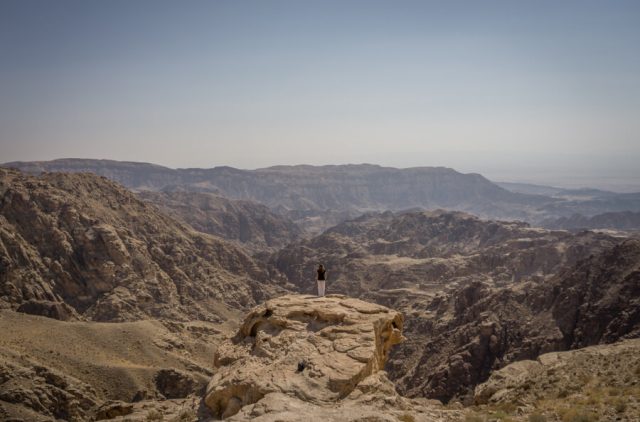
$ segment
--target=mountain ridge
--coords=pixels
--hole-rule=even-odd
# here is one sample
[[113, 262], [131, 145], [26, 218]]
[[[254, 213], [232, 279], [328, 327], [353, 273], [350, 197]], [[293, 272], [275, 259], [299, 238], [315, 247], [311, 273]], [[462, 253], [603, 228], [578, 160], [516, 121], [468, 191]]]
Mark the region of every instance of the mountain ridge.
[[[103, 177], [92, 174], [49, 173], [38, 176], [30, 176], [15, 170], [0, 169], [0, 279], [3, 283], [0, 293], [0, 305], [37, 313], [76, 317], [82, 314], [94, 320], [128, 320], [151, 316], [182, 319], [188, 314], [191, 318], [220, 320], [229, 305], [240, 308], [254, 304], [256, 299], [262, 300], [264, 292], [274, 288], [264, 283], [268, 280], [255, 261], [242, 249], [218, 237], [195, 231], [187, 225], [160, 213], [155, 206], [145, 203], [123, 187]], [[66, 304], [74, 308], [78, 315], [68, 315]], [[52, 309], [59, 305], [63, 310]]]
[[226, 166], [207, 169], [172, 169], [151, 164], [80, 159], [61, 159], [47, 162], [12, 162], [3, 165], [34, 173], [46, 171], [77, 172], [89, 171], [110, 178], [134, 190], [167, 190], [182, 189], [219, 194], [232, 199], [252, 200], [262, 203], [283, 214], [290, 216], [303, 227], [316, 223], [318, 219], [327, 221], [318, 225], [321, 230], [339, 221], [330, 218], [332, 213], [347, 213], [347, 219], [365, 211], [398, 210], [417, 207], [426, 209], [445, 208], [470, 212], [485, 217], [514, 219], [523, 218], [528, 219], [537, 218], [537, 206], [556, 201], [547, 197], [514, 193], [500, 187], [477, 173], [464, 174], [447, 167], [416, 167], [401, 169], [370, 164], [319, 166], [275, 166], [263, 169], [243, 170]]

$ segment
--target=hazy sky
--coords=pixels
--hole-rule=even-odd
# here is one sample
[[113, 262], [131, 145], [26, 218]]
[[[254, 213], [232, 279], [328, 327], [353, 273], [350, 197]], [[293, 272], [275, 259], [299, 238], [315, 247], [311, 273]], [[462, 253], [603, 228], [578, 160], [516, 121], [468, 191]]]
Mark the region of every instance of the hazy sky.
[[438, 165], [482, 173], [494, 179], [583, 184], [590, 180], [640, 187], [640, 41], [640, 1], [301, 1], [90, 1], [62, 1], [0, 0], [0, 162], [75, 157], [105, 158], [152, 162], [174, 167], [210, 167], [220, 165], [253, 168], [278, 164], [375, 163], [398, 167]]

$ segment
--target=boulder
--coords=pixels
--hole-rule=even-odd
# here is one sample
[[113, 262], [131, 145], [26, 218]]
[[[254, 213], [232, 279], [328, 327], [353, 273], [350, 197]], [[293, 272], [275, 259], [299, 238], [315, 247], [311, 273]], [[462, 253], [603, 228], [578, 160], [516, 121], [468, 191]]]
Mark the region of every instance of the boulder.
[[33, 300], [33, 299], [22, 303], [17, 309], [17, 311], [28, 314], [48, 317], [64, 321], [81, 319], [80, 317], [72, 307], [63, 302], [56, 302], [44, 300]]

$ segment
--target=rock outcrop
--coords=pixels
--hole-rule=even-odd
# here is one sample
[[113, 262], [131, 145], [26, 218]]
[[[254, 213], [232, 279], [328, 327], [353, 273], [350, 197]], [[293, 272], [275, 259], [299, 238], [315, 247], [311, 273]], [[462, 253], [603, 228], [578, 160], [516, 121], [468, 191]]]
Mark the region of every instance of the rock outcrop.
[[60, 372], [41, 366], [20, 362], [18, 358], [11, 359], [4, 356], [0, 363], [0, 420], [38, 420], [47, 419], [76, 421], [87, 420], [90, 416], [94, 407], [99, 403], [98, 395], [93, 387], [86, 383]]
[[545, 352], [577, 348], [634, 335], [638, 327], [637, 270], [640, 260], [637, 242], [591, 232], [572, 233], [534, 228], [519, 222], [484, 221], [464, 213], [436, 211], [371, 214], [343, 223], [318, 236], [289, 246], [273, 256], [271, 263], [302, 291], [309, 292], [314, 287], [309, 272], [316, 262], [323, 262], [329, 270], [328, 291], [348, 294], [396, 309], [408, 315], [404, 333], [412, 340], [395, 347], [386, 368], [401, 393], [414, 397], [429, 397], [447, 402], [455, 397], [470, 402], [474, 385], [484, 381], [492, 371], [518, 359], [531, 359]]
[[[411, 412], [411, 405], [398, 396], [382, 371], [391, 347], [402, 341], [403, 318], [401, 314], [384, 307], [339, 295], [323, 297], [289, 295], [270, 300], [254, 309], [248, 314], [235, 337], [218, 348], [215, 359], [216, 371], [206, 391], [205, 402], [215, 417], [233, 420], [301, 420], [307, 415], [325, 414], [326, 420], [351, 420], [340, 408], [357, 407], [357, 399], [373, 403], [379, 398], [389, 413], [405, 411]], [[376, 410], [360, 408], [360, 412], [375, 414]]]

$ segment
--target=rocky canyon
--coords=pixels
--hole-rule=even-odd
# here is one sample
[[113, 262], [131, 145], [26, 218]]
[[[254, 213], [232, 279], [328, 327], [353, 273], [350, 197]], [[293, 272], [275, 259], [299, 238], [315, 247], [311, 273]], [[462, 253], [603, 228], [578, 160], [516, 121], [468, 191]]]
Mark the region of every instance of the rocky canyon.
[[[465, 175], [444, 169], [396, 170], [374, 166], [276, 167], [253, 172], [226, 168], [176, 171], [157, 166], [128, 163], [71, 160], [45, 163], [13, 163], [0, 174], [0, 420], [83, 420], [432, 421], [554, 421], [637, 420], [640, 404], [639, 344], [640, 328], [640, 240], [633, 224], [633, 195], [612, 197], [608, 218], [594, 216], [605, 207], [596, 197], [577, 199], [557, 190], [550, 196], [511, 192], [477, 175]], [[327, 297], [316, 297], [315, 268], [321, 262], [327, 267]], [[586, 213], [584, 230], [571, 226], [566, 213], [579, 208]], [[620, 224], [613, 224], [618, 207], [629, 208]]]

